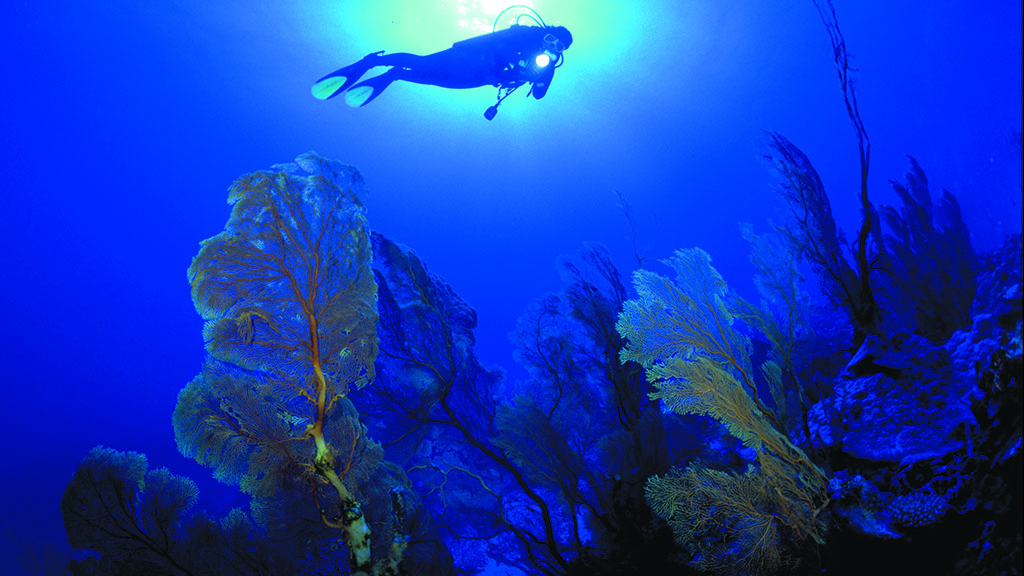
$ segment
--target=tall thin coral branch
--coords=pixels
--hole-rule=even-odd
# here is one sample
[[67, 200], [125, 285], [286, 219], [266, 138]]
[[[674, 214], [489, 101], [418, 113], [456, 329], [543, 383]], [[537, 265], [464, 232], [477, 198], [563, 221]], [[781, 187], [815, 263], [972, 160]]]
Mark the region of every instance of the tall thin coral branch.
[[848, 116], [856, 131], [860, 165], [860, 184], [859, 197], [861, 208], [861, 225], [856, 241], [855, 257], [857, 265], [859, 284], [858, 298], [853, 300], [854, 344], [859, 345], [867, 335], [876, 331], [878, 307], [874, 297], [870, 275], [872, 264], [868, 248], [874, 225], [874, 210], [868, 197], [868, 182], [871, 143], [859, 110], [856, 92], [850, 73], [852, 69], [843, 34], [840, 29], [835, 9], [831, 0], [812, 0], [828, 33], [833, 51], [833, 59], [843, 95]]

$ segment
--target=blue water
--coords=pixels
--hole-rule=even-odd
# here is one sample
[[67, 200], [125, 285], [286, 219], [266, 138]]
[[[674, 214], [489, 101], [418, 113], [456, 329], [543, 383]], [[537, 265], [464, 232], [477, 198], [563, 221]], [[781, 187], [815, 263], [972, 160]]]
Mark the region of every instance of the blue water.
[[[96, 444], [147, 453], [151, 465], [203, 480], [210, 474], [178, 453], [169, 421], [177, 393], [198, 371], [204, 356], [200, 319], [193, 309], [185, 272], [201, 240], [220, 232], [227, 216], [226, 189], [236, 177], [312, 151], [357, 166], [367, 181], [365, 201], [370, 228], [410, 247], [478, 312], [477, 353], [484, 363], [508, 369], [510, 382], [522, 377], [507, 338], [524, 306], [561, 286], [555, 260], [589, 242], [604, 243], [625, 275], [637, 267], [630, 229], [616, 192], [629, 201], [638, 250], [647, 265], [679, 248], [701, 246], [740, 294], [754, 294], [746, 246], [737, 229], [740, 221], [762, 226], [781, 209], [767, 165], [760, 159], [765, 130], [779, 131], [809, 154], [829, 191], [838, 224], [852, 237], [858, 221], [859, 168], [855, 136], [843, 106], [826, 33], [811, 2], [664, 0], [637, 3], [539, 0], [532, 3], [549, 22], [570, 27], [576, 39], [544, 100], [514, 94], [490, 123], [481, 114], [496, 98], [491, 87], [457, 92], [398, 83], [364, 109], [351, 109], [340, 99], [318, 102], [308, 92], [315, 79], [374, 50], [430, 52], [477, 33], [498, 12], [488, 2], [391, 0], [366, 9], [339, 2], [13, 2], [0, 20], [3, 71], [0, 120], [2, 286], [0, 316], [3, 395], [0, 437], [6, 440], [0, 475], [0, 573], [36, 575], [38, 563], [69, 553], [58, 507], [62, 491], [85, 453]], [[872, 143], [870, 190], [875, 203], [894, 203], [888, 180], [903, 178], [908, 153], [916, 158], [934, 186], [959, 197], [975, 250], [984, 252], [1021, 230], [1021, 3], [1016, 1], [835, 1], [852, 57], [861, 112]], [[199, 501], [212, 508], [215, 485]]]

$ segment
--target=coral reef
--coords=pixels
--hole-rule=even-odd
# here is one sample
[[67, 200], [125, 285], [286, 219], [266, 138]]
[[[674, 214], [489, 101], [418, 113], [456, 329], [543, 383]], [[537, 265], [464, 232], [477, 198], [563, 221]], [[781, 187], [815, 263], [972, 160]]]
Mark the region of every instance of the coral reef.
[[[834, 345], [836, 331], [819, 323], [803, 289], [800, 263], [810, 245], [784, 225], [758, 235], [745, 226], [761, 302], [755, 306], [734, 294], [701, 249], [681, 250], [665, 262], [674, 279], [644, 269], [633, 274], [637, 297], [630, 299], [606, 250], [593, 245], [562, 261], [564, 289], [541, 297], [523, 312], [511, 339], [528, 378], [512, 383], [473, 354], [476, 312], [409, 249], [368, 231], [356, 195], [362, 182], [352, 168], [305, 154], [294, 164], [244, 177], [231, 189], [232, 217], [222, 234], [205, 241], [189, 272], [209, 354], [199, 374], [182, 390], [172, 419], [180, 449], [250, 497], [249, 506], [217, 520], [198, 510], [196, 485], [165, 470], [149, 470], [144, 455], [97, 448], [80, 465], [61, 503], [78, 574], [324, 574], [328, 573], [447, 575], [502, 564], [536, 575], [720, 572], [724, 574], [897, 573], [916, 568], [967, 575], [1007, 571], [1020, 557], [1021, 423], [1021, 276], [1016, 243], [981, 258], [969, 317], [941, 343], [932, 341], [964, 313], [922, 308], [916, 316], [885, 308], [851, 354]], [[909, 229], [920, 224], [921, 184], [907, 183], [916, 193], [899, 216]], [[901, 554], [888, 573], [868, 563], [866, 552]], [[881, 302], [906, 289], [876, 279]], [[940, 243], [950, 226], [936, 226], [930, 243]], [[790, 173], [813, 170], [808, 162], [789, 165]], [[828, 201], [820, 188], [819, 221]], [[846, 258], [835, 230], [836, 256]]]

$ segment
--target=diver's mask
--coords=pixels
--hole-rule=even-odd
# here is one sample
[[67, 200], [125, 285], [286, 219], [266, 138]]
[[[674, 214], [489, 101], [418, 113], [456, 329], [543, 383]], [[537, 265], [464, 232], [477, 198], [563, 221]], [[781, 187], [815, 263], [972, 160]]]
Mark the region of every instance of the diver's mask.
[[549, 53], [552, 60], [557, 60], [557, 56], [560, 56], [565, 49], [565, 45], [559, 38], [549, 32], [543, 39], [545, 52]]

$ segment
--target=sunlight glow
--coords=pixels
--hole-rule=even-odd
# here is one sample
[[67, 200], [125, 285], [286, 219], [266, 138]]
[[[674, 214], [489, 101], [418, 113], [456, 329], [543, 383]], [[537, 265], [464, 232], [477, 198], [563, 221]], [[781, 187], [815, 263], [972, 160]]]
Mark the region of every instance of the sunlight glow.
[[[533, 1], [487, 0], [457, 0], [460, 26], [478, 34], [491, 32], [496, 17], [504, 10], [510, 6], [517, 4], [535, 8]], [[506, 22], [498, 22], [498, 28], [508, 27], [518, 14], [526, 11], [522, 9], [513, 9], [508, 12], [505, 18]]]

